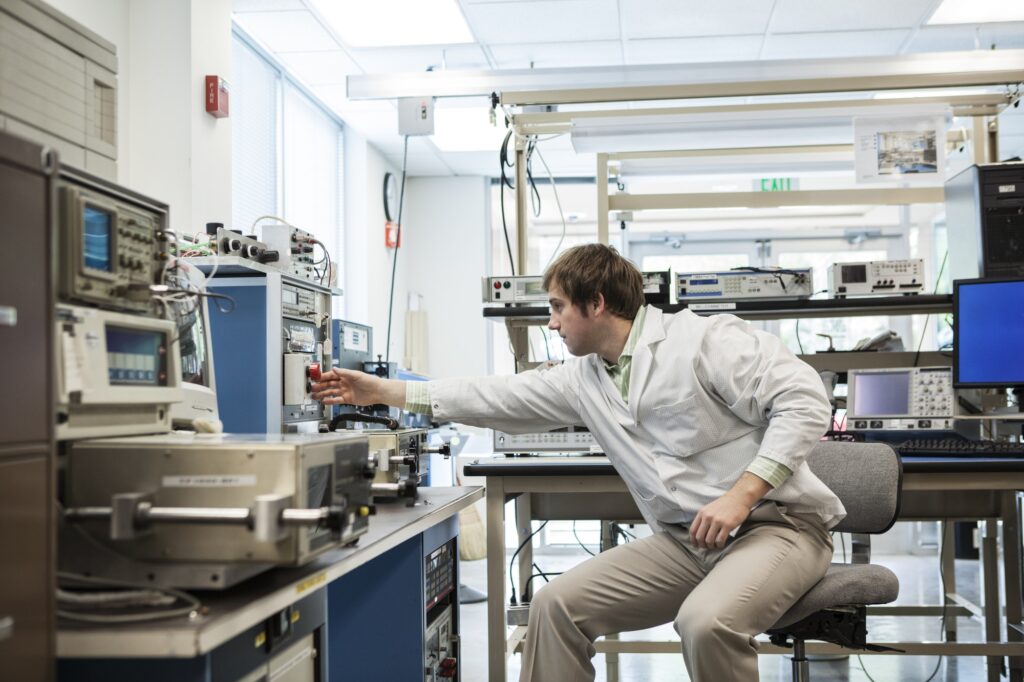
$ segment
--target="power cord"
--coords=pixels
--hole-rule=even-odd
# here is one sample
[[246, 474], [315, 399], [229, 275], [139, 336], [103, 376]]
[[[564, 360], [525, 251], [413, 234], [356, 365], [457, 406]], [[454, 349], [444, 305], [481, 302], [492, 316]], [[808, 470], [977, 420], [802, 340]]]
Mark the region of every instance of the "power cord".
[[[919, 360], [926, 330], [931, 314], [926, 315], [918, 345], [912, 366], [917, 368]], [[938, 275], [936, 277], [935, 286], [932, 295], [937, 294], [947, 261], [949, 252], [947, 250], [943, 258]]]
[[567, 225], [564, 212], [559, 197], [556, 183], [552, 173], [542, 155], [539, 146], [536, 149], [536, 153], [548, 176], [554, 195], [556, 205], [558, 209], [562, 225], [562, 231], [558, 242], [553, 250], [545, 269], [552, 263], [563, 243], [567, 232]]
[[[940, 640], [944, 635], [945, 631], [947, 608], [948, 610], [948, 599], [946, 595], [944, 569], [941, 561], [943, 548], [943, 539], [940, 531], [939, 546], [939, 557], [940, 561], [939, 568], [943, 611], [940, 624]], [[944, 655], [940, 655], [932, 672], [923, 682], [931, 682], [937, 674], [945, 657]], [[876, 682], [867, 670], [861, 655], [857, 654], [858, 662], [863, 673], [868, 678], [869, 682]]]
[[508, 573], [511, 586], [511, 592], [510, 605], [515, 606], [518, 604], [515, 583], [512, 576], [513, 565], [516, 558], [520, 552], [532, 539], [535, 535], [547, 525], [548, 521], [546, 519], [522, 541], [510, 559]]
[[572, 531], [573, 535], [580, 547], [584, 549], [590, 556], [595, 556], [595, 553], [592, 551], [582, 542], [577, 533], [576, 524], [576, 520], [574, 520], [572, 526]]
[[117, 595], [99, 596], [94, 593], [91, 599], [69, 592], [65, 589], [58, 589], [58, 602], [73, 606], [86, 604], [99, 607], [105, 605], [109, 608], [122, 608], [128, 606], [166, 605], [166, 603], [183, 602], [184, 606], [147, 612], [113, 614], [82, 611], [70, 611], [59, 607], [56, 612], [59, 617], [70, 621], [107, 624], [132, 623], [151, 621], [199, 613], [203, 608], [200, 600], [185, 592], [170, 588], [160, 588], [127, 582], [103, 579], [67, 572], [57, 572], [58, 579], [67, 582], [76, 582], [89, 587], [108, 587], [134, 591], [126, 595]]
[[390, 361], [390, 344], [393, 316], [393, 304], [395, 283], [398, 251], [401, 243], [402, 217], [404, 205], [404, 193], [407, 169], [407, 158], [409, 135], [404, 136], [403, 155], [402, 174], [399, 195], [399, 206], [397, 218], [396, 243], [394, 250], [390, 285], [387, 332], [385, 351], [385, 363]]
[[508, 162], [507, 148], [510, 140], [515, 132], [510, 128], [499, 150], [500, 182], [500, 202], [503, 232], [509, 259], [511, 276], [515, 277], [515, 264], [510, 243], [510, 239], [507, 224], [505, 206], [505, 190], [506, 186], [510, 189], [514, 190], [514, 186], [506, 174], [506, 168], [514, 165]]

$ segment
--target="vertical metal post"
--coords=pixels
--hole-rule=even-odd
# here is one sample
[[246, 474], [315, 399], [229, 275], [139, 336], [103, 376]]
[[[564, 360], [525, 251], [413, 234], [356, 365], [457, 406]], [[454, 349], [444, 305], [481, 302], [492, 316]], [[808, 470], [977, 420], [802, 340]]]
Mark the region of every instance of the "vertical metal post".
[[972, 159], [975, 164], [981, 164], [993, 162], [996, 158], [997, 153], [994, 136], [990, 137], [988, 121], [985, 116], [974, 116], [972, 119], [971, 140], [972, 152]]
[[504, 540], [504, 485], [501, 476], [489, 476], [486, 481], [487, 553], [487, 580], [488, 678], [489, 682], [506, 682], [506, 639], [505, 610], [506, 598], [504, 564], [505, 553]]
[[[617, 540], [615, 529], [616, 523], [612, 521], [601, 520], [601, 532], [600, 551], [606, 551], [616, 546]], [[618, 682], [619, 678], [619, 653], [609, 652], [605, 654], [606, 670], [606, 676], [607, 682]], [[617, 640], [620, 638], [618, 633], [611, 633], [604, 638], [607, 640]]]
[[993, 116], [985, 118], [986, 124], [988, 158], [989, 162], [999, 162], [998, 129], [998, 117]]
[[515, 167], [516, 179], [515, 183], [516, 201], [517, 275], [527, 275], [528, 251], [528, 220], [529, 214], [528, 205], [529, 189], [526, 170], [526, 150], [527, 138], [515, 134]]
[[793, 643], [794, 652], [792, 659], [792, 676], [793, 682], [809, 682], [809, 663], [805, 653], [805, 646], [803, 640], [795, 639]]
[[[532, 541], [526, 543], [520, 551], [518, 558], [518, 585], [521, 602], [529, 602], [532, 598], [532, 591], [528, 593], [527, 586], [533, 571], [533, 548]], [[517, 546], [523, 543], [532, 531], [531, 494], [523, 493], [516, 500], [516, 524], [518, 540]], [[529, 583], [532, 587], [533, 583]]]
[[[1024, 642], [1024, 634], [1016, 628], [1024, 627], [1022, 620], [1022, 579], [1022, 545], [1020, 508], [1018, 504], [1018, 493], [1011, 491], [1002, 493], [1001, 509], [1002, 513], [1002, 537], [1004, 569], [1005, 601], [1007, 628], [1007, 642]], [[1024, 657], [1010, 657], [1008, 661], [1009, 682], [1021, 682], [1024, 678]]]
[[[947, 595], [956, 593], [955, 543], [954, 532], [954, 522], [945, 520], [940, 523], [941, 546], [940, 553], [940, 560], [942, 580], [942, 602], [944, 606], [949, 603]], [[957, 642], [957, 616], [946, 617], [945, 626], [945, 642]]]
[[[1000, 642], [1001, 611], [999, 597], [998, 572], [998, 550], [996, 542], [997, 522], [993, 519], [987, 519], [981, 523], [982, 533], [981, 550], [983, 585], [985, 641], [990, 642]], [[1002, 658], [998, 656], [986, 656], [988, 682], [1000, 682], [1001, 676]]]
[[608, 184], [608, 154], [600, 153], [597, 156], [597, 168], [596, 177], [598, 201], [598, 210], [597, 214], [598, 224], [598, 243], [605, 244], [609, 244], [609, 207]]

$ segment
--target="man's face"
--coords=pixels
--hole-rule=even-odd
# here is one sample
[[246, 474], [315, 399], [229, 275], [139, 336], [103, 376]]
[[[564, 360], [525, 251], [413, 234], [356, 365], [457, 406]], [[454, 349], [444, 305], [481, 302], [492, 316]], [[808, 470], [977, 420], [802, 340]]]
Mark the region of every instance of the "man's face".
[[573, 304], [557, 285], [553, 284], [549, 290], [550, 319], [548, 325], [549, 329], [557, 332], [561, 337], [570, 353], [576, 356], [585, 356], [595, 351], [596, 345], [593, 338], [595, 334], [595, 318], [591, 315], [585, 317], [578, 307]]

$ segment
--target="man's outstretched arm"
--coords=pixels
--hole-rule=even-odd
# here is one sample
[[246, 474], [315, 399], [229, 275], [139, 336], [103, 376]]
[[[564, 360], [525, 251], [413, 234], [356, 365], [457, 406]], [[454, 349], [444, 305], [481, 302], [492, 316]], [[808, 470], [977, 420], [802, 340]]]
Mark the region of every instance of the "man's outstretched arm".
[[403, 408], [406, 401], [406, 381], [386, 379], [365, 372], [336, 368], [322, 374], [321, 381], [312, 385], [312, 396], [325, 404], [367, 405], [382, 404]]

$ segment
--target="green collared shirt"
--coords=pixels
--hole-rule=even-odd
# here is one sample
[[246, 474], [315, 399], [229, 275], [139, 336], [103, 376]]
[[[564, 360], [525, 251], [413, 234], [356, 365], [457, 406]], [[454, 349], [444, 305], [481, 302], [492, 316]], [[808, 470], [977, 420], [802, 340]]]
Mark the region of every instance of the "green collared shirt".
[[[641, 306], [633, 322], [624, 347], [616, 363], [612, 364], [602, 359], [605, 368], [614, 384], [619, 390], [623, 401], [628, 404], [628, 397], [633, 355], [641, 334], [646, 317], [647, 306]], [[767, 457], [757, 456], [745, 470], [767, 481], [774, 489], [782, 484], [792, 473], [788, 467]], [[430, 397], [429, 382], [413, 381], [406, 383], [406, 410], [419, 413], [432, 414]]]

